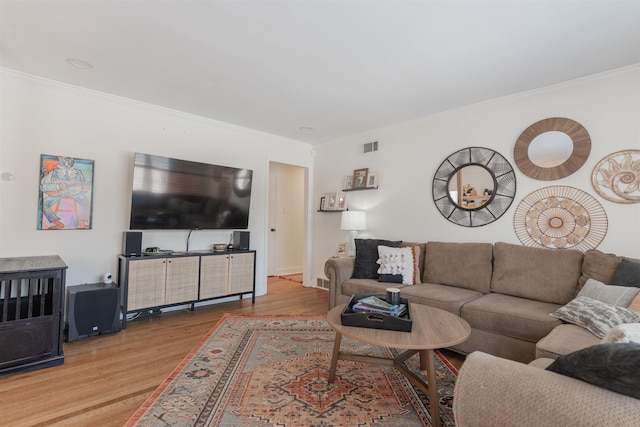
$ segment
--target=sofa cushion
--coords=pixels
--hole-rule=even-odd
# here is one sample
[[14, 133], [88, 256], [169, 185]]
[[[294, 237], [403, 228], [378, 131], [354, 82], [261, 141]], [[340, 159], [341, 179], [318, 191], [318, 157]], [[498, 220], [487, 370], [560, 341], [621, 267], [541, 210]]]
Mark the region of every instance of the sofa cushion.
[[629, 305], [628, 308], [634, 311], [639, 312], [640, 312], [640, 292]]
[[536, 358], [546, 357], [554, 359], [561, 355], [567, 354], [595, 344], [599, 344], [601, 340], [585, 328], [571, 324], [563, 324], [556, 327], [536, 344]]
[[583, 256], [581, 252], [573, 250], [534, 248], [499, 242], [494, 244], [494, 270], [491, 282], [491, 292], [515, 296], [538, 301], [559, 304], [565, 304], [575, 297], [581, 272]]
[[[377, 272], [379, 276], [379, 281], [384, 282], [388, 282], [388, 276], [400, 276], [400, 283], [408, 285], [413, 285], [421, 282], [418, 272], [418, 265], [420, 253], [420, 246], [393, 248], [385, 246], [378, 246], [378, 250], [379, 258], [377, 262], [379, 265]], [[396, 280], [394, 283], [398, 283]]]
[[426, 247], [425, 269], [422, 282], [454, 286], [473, 290], [484, 293], [489, 293], [492, 270], [492, 262], [493, 248], [491, 244], [485, 243], [460, 243], [438, 242], [427, 242]]
[[[390, 287], [390, 283], [378, 282], [378, 279], [350, 279], [342, 283], [342, 293], [349, 296], [356, 294], [377, 294], [386, 299], [386, 289]], [[391, 286], [401, 289], [408, 285], [394, 284]]]
[[379, 257], [378, 252], [378, 246], [382, 245], [392, 247], [400, 247], [402, 242], [400, 241], [392, 241], [377, 239], [355, 239], [356, 252], [354, 269], [352, 278], [361, 279], [377, 279], [378, 275], [377, 271], [378, 267], [377, 261]]
[[615, 392], [640, 399], [640, 356], [640, 344], [632, 343], [616, 343], [612, 344], [601, 344], [593, 346], [559, 357], [545, 369], [561, 374], [566, 375]]
[[631, 262], [625, 259], [622, 259], [620, 264], [616, 270], [614, 276], [612, 280], [612, 284], [620, 286], [633, 287], [640, 287], [640, 263]]
[[621, 261], [620, 257], [616, 255], [608, 253], [605, 253], [595, 249], [592, 249], [585, 252], [582, 268], [582, 272], [580, 280], [580, 286], [582, 286], [586, 283], [587, 279], [591, 278], [606, 284], [611, 284], [614, 275], [617, 268]]
[[580, 291], [577, 296], [584, 296], [603, 302], [624, 307], [628, 307], [629, 305], [638, 294], [640, 292], [640, 288], [629, 287], [625, 286], [606, 285], [594, 279], [588, 279], [583, 287]]
[[461, 311], [461, 317], [467, 321], [472, 328], [496, 333], [532, 342], [536, 342], [552, 331], [554, 327], [562, 323], [548, 315], [558, 308], [557, 304], [548, 303], [499, 294], [492, 293], [476, 299], [464, 305]]
[[622, 259], [636, 263], [640, 263], [640, 259], [618, 256], [614, 254], [605, 253], [595, 249], [585, 251], [580, 282], [580, 287], [583, 286], [588, 278], [592, 278], [606, 284], [612, 284], [617, 268], [620, 266]]
[[434, 284], [423, 284], [425, 283], [414, 286], [408, 286], [402, 287], [400, 293], [401, 297], [408, 298], [411, 303], [421, 304], [445, 310], [459, 316], [461, 308], [463, 305], [483, 295], [482, 293], [468, 289], [444, 285]]
[[547, 367], [553, 363], [554, 359], [546, 358], [537, 358], [534, 360], [527, 364], [531, 366], [543, 369], [547, 368]]
[[602, 339], [610, 329], [621, 324], [640, 322], [640, 314], [631, 310], [592, 299], [584, 296], [580, 296], [571, 301], [551, 314], [552, 317], [586, 328], [595, 335]]

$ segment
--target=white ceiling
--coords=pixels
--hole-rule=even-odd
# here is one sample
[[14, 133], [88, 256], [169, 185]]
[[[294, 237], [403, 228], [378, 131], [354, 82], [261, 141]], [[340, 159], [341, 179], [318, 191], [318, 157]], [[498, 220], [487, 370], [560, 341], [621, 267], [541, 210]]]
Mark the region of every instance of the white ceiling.
[[[0, 63], [2, 67], [303, 141], [316, 143], [467, 105], [546, 86], [640, 62], [640, 1], [382, 1], [176, 1], [113, 1], [18, 1], [0, 0], [1, 47]], [[94, 65], [88, 71], [67, 64], [68, 58], [82, 59]]]

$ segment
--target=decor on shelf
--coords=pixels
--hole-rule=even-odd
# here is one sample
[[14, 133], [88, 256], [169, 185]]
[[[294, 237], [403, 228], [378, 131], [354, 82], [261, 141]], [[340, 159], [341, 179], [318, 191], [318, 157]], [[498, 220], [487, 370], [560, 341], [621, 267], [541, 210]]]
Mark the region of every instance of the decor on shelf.
[[592, 183], [593, 187], [598, 194], [609, 201], [623, 204], [640, 203], [640, 150], [623, 150], [608, 155], [598, 162], [594, 168], [592, 174]]
[[337, 194], [336, 192], [333, 192], [329, 193], [325, 193], [324, 196], [325, 200], [323, 209], [322, 210], [328, 211], [332, 211], [336, 209], [337, 201]]
[[368, 174], [366, 187], [369, 188], [378, 188], [378, 173], [376, 172], [372, 172]]
[[603, 240], [607, 232], [608, 222], [605, 210], [596, 199], [584, 191], [569, 186], [551, 186], [534, 191], [523, 199], [516, 209], [514, 217], [514, 226], [516, 234], [524, 246], [548, 248], [576, 249], [584, 252], [589, 249], [595, 249]]
[[[449, 221], [461, 226], [474, 227], [486, 225], [500, 218], [509, 208], [514, 198], [516, 189], [516, 180], [514, 171], [510, 164], [502, 155], [491, 149], [480, 147], [468, 147], [453, 153], [444, 160], [436, 172], [433, 181], [433, 200], [441, 214]], [[488, 194], [478, 195], [477, 188], [481, 188]]]
[[376, 189], [378, 188], [378, 172], [369, 172], [367, 168], [355, 170], [353, 175], [349, 175], [344, 177], [343, 186], [343, 191], [367, 190]]
[[353, 188], [353, 175], [348, 175], [344, 177], [343, 189], [345, 190], [349, 190]]
[[591, 150], [591, 141], [589, 133], [579, 122], [566, 118], [556, 117], [542, 120], [531, 125], [520, 135], [514, 147], [514, 160], [521, 172], [530, 178], [547, 181], [560, 179], [570, 175], [576, 171], [586, 162]]
[[355, 256], [356, 252], [355, 241], [358, 235], [358, 231], [366, 230], [367, 226], [366, 219], [366, 213], [363, 211], [343, 211], [341, 218], [341, 230], [346, 230], [350, 231], [349, 248], [348, 256]]
[[320, 206], [319, 211], [324, 212], [344, 211], [348, 209], [348, 195], [344, 192], [332, 192], [330, 193], [326, 193], [321, 197], [320, 202]]
[[40, 159], [40, 187], [38, 203], [38, 230], [87, 230], [92, 228], [93, 185], [94, 167], [94, 160], [41, 154]]
[[[206, 425], [210, 426], [277, 425], [286, 426], [331, 425], [353, 426], [358, 425], [431, 425], [428, 398], [397, 370], [343, 359], [337, 368], [333, 387], [327, 383], [336, 333], [327, 323], [325, 316], [252, 316], [226, 314], [127, 422], [126, 426]], [[453, 392], [457, 370], [436, 350], [435, 367], [440, 398], [438, 403], [442, 426], [449, 427], [455, 426], [452, 412]], [[344, 336], [341, 343], [342, 351], [380, 357], [397, 357], [401, 352], [395, 349], [362, 343]], [[426, 373], [421, 370], [418, 356], [405, 361], [407, 369], [423, 381]]]
[[338, 192], [336, 196], [336, 205], [335, 210], [342, 211], [343, 211], [347, 210], [348, 204], [348, 196], [346, 193], [342, 192]]
[[346, 257], [348, 256], [349, 246], [349, 242], [338, 242], [336, 248], [336, 252], [335, 257]]
[[352, 189], [363, 188], [367, 188], [368, 168], [361, 168], [363, 169], [358, 169], [354, 170], [353, 177], [353, 182]]

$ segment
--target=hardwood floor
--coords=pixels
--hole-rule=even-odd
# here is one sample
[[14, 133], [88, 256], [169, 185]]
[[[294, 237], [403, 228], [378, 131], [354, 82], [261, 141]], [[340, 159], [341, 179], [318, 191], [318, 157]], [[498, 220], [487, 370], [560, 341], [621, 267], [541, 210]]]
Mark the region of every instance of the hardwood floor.
[[[251, 298], [197, 308], [192, 312], [186, 309], [128, 322], [126, 329], [114, 334], [93, 337], [64, 345], [65, 363], [59, 366], [0, 378], [0, 425], [8, 426], [122, 426], [146, 399], [165, 379], [188, 353], [199, 343], [225, 313], [244, 314], [326, 314], [328, 306], [328, 291], [314, 288], [305, 288], [300, 284], [287, 279], [269, 278], [267, 295], [257, 297], [255, 305], [251, 304]], [[459, 367], [463, 360], [452, 357], [452, 362]]]
[[0, 378], [0, 425], [8, 426], [122, 426], [146, 399], [212, 328], [225, 313], [260, 314], [326, 314], [328, 305], [328, 291], [314, 288], [305, 288], [300, 284], [289, 280], [269, 278], [268, 295], [257, 297], [255, 305], [251, 305], [251, 298], [197, 308], [192, 312], [186, 309], [128, 322], [126, 329], [114, 334], [93, 337], [64, 345], [65, 363], [59, 366]]

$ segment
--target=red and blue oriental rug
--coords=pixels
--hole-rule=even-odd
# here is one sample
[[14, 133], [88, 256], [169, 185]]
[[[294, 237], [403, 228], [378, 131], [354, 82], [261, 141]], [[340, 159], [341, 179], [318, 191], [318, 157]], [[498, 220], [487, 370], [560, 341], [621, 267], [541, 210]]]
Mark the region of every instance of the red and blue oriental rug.
[[[126, 426], [271, 426], [294, 427], [362, 426], [381, 427], [431, 425], [428, 399], [394, 368], [339, 360], [334, 384], [327, 383], [335, 333], [327, 323], [324, 316], [247, 316], [225, 315], [220, 321], [130, 419]], [[454, 383], [458, 372], [437, 352], [436, 364], [443, 426], [455, 426], [451, 409]], [[361, 343], [344, 337], [340, 348], [344, 351], [392, 358], [398, 355], [398, 350]], [[419, 376], [418, 357], [414, 356], [406, 362]]]

